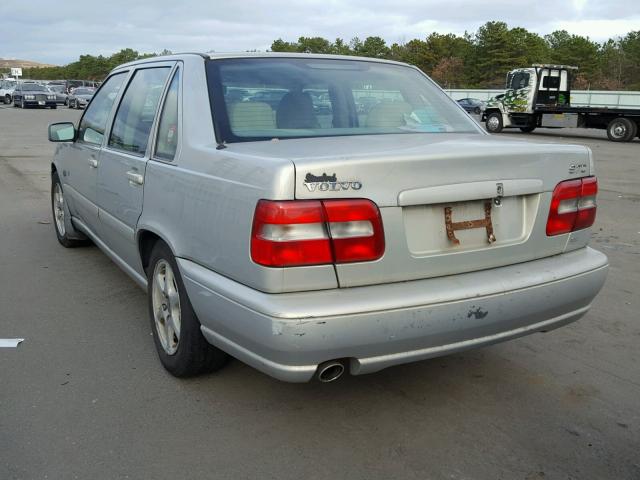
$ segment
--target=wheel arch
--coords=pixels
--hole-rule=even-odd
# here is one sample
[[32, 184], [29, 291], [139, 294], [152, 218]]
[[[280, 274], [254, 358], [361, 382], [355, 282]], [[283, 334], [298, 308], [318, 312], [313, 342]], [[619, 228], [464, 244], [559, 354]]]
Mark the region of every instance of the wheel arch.
[[152, 250], [155, 245], [158, 241], [165, 243], [175, 256], [176, 252], [171, 243], [164, 235], [152, 227], [144, 226], [139, 228], [136, 234], [136, 238], [141, 264], [144, 271], [146, 274]]
[[483, 122], [488, 118], [488, 116], [494, 113], [502, 114], [503, 113], [501, 109], [497, 106], [487, 107], [484, 111], [482, 111], [480, 120]]
[[493, 113], [497, 113], [502, 115], [503, 113], [500, 108], [496, 107], [489, 107], [488, 109], [487, 107], [483, 113], [483, 115], [487, 116]]

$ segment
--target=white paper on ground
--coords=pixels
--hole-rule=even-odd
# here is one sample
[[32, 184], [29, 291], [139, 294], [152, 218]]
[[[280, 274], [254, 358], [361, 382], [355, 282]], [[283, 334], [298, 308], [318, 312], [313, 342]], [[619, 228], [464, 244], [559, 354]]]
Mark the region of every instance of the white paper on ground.
[[24, 341], [25, 340], [21, 338], [17, 338], [15, 339], [0, 339], [0, 348], [13, 348], [17, 347], [20, 343]]

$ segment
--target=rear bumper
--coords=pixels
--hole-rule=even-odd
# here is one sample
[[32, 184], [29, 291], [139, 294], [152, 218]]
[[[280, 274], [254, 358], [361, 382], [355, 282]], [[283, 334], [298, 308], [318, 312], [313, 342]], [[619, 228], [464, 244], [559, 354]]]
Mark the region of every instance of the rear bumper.
[[184, 259], [178, 261], [190, 299], [202, 325], [202, 331], [208, 341], [248, 364], [272, 376], [286, 381], [303, 382], [312, 378], [319, 363], [337, 358], [348, 359], [351, 374], [371, 373], [393, 365], [416, 361], [499, 342], [531, 333], [550, 330], [576, 320], [586, 313], [606, 279], [608, 264], [606, 256], [589, 247], [565, 254], [510, 266], [458, 275], [383, 285], [283, 294], [266, 294], [240, 284]]

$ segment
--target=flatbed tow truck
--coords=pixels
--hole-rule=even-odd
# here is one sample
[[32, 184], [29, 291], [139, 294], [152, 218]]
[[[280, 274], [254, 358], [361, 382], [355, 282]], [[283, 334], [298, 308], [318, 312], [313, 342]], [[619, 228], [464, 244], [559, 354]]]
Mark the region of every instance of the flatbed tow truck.
[[640, 109], [630, 108], [617, 108], [582, 106], [572, 106], [570, 102], [571, 92], [571, 85], [573, 74], [579, 68], [572, 66], [544, 64], [536, 64], [529, 68], [521, 68], [510, 71], [507, 76], [505, 93], [490, 99], [482, 116], [487, 131], [498, 134], [505, 128], [517, 128], [526, 133], [534, 131], [537, 127], [554, 128], [585, 128], [606, 129], [609, 140], [619, 142], [627, 142], [633, 140], [636, 136], [640, 137]]

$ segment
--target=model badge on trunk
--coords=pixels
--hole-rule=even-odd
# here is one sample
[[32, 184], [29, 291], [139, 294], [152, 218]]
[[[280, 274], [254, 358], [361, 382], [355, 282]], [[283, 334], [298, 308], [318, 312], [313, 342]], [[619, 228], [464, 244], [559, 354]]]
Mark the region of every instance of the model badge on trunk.
[[363, 184], [359, 181], [338, 181], [335, 173], [330, 176], [325, 173], [319, 176], [314, 175], [310, 173], [306, 173], [304, 184], [310, 192], [315, 192], [316, 190], [323, 191], [357, 190], [361, 190]]

